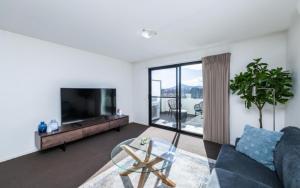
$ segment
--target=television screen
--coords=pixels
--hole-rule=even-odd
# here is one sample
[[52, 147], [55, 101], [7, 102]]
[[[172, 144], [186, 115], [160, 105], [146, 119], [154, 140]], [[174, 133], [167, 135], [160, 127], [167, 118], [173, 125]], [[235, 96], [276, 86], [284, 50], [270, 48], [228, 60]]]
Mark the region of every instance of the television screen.
[[114, 115], [116, 112], [116, 89], [81, 89], [65, 88], [61, 88], [61, 117], [62, 123], [65, 123], [85, 120], [88, 119], [95, 118], [107, 115]]

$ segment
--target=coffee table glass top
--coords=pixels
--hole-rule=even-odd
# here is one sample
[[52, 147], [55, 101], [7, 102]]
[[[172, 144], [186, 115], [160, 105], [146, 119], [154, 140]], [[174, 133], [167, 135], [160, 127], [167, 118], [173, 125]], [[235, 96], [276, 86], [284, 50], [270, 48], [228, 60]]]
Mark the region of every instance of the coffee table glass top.
[[176, 147], [172, 144], [164, 140], [155, 138], [133, 138], [123, 142], [119, 144], [112, 150], [111, 157], [112, 162], [122, 170], [129, 172], [149, 172], [158, 171], [166, 168], [172, 165], [175, 160], [175, 155]]

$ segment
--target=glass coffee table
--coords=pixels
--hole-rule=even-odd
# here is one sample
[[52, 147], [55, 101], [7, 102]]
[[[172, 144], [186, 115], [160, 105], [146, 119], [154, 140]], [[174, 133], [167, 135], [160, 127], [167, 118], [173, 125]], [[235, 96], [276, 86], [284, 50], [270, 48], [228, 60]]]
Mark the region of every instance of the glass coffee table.
[[176, 147], [172, 144], [164, 140], [155, 138], [134, 138], [125, 141], [119, 144], [112, 150], [111, 157], [112, 161], [120, 170], [120, 176], [127, 176], [132, 173], [140, 173], [138, 188], [144, 187], [146, 175], [146, 173], [152, 173], [158, 177], [163, 183], [171, 187], [176, 187], [176, 183], [164, 175], [161, 171], [169, 167], [174, 163], [175, 159], [175, 155]]

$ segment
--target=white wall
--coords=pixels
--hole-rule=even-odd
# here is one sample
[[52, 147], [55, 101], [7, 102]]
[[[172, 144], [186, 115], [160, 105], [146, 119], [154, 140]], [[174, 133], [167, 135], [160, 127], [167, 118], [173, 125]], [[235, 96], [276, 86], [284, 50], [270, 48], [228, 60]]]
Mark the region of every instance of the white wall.
[[133, 116], [132, 103], [132, 65], [126, 62], [99, 55], [94, 54], [52, 43], [15, 34], [0, 30], [0, 134], [0, 161], [1, 161], [31, 152], [36, 150], [34, 144], [34, 132], [41, 120], [49, 120], [54, 118], [60, 120], [60, 87], [111, 87], [117, 89], [117, 105], [126, 114]]
[[[231, 77], [243, 70], [252, 58], [261, 57], [272, 66], [286, 66], [286, 36], [285, 32], [226, 45], [220, 45], [213, 47], [203, 48], [193, 52], [179, 54], [133, 64], [103, 56], [32, 38], [0, 30], [0, 115], [0, 144], [0, 161], [35, 151], [34, 140], [34, 132], [41, 120], [60, 119], [59, 88], [64, 87], [112, 87], [117, 88], [117, 105], [125, 113], [131, 115], [129, 120], [148, 125], [148, 68], [157, 66], [180, 63], [198, 60], [205, 56], [228, 52], [232, 52], [231, 65]], [[246, 123], [258, 126], [258, 113], [257, 109], [246, 110], [243, 103], [238, 96], [230, 95], [231, 105], [230, 109], [231, 129], [231, 142], [242, 133], [243, 127]], [[269, 105], [264, 112], [264, 126], [270, 130], [272, 126], [272, 112]], [[277, 108], [277, 129], [284, 127], [284, 112], [282, 106]], [[289, 41], [294, 41], [297, 31], [299, 34], [299, 22], [295, 30], [289, 31]], [[299, 42], [289, 43], [289, 48], [294, 48]], [[289, 55], [296, 54], [299, 62], [299, 50]]]
[[300, 80], [299, 82], [300, 76], [300, 16], [299, 14], [295, 16], [294, 22], [290, 29], [288, 33], [288, 59], [287, 66], [289, 70], [293, 73], [293, 77], [294, 85], [293, 90], [295, 97], [290, 101], [286, 110], [286, 121], [285, 121], [287, 126], [296, 126], [300, 127], [299, 109], [300, 105]]
[[[134, 64], [133, 71], [134, 78], [133, 81], [133, 88], [139, 88], [134, 90], [134, 120], [139, 123], [148, 124], [148, 85], [144, 83], [148, 83], [148, 68], [165, 65], [188, 62], [198, 60], [205, 56], [228, 52], [232, 52], [231, 61], [231, 72], [230, 77], [233, 79], [234, 75], [244, 70], [246, 65], [254, 58], [262, 57], [265, 62], [269, 63], [270, 67], [281, 66], [285, 68], [287, 56], [286, 51], [286, 33], [282, 32], [266, 36], [226, 45], [221, 45], [214, 47], [203, 48], [193, 52], [186, 53], [155, 59]], [[232, 95], [230, 97], [230, 119], [231, 139], [231, 143], [233, 143], [236, 137], [241, 135], [245, 124], [250, 124], [258, 127], [258, 111], [254, 108], [249, 110], [245, 109], [244, 104], [238, 96]], [[265, 128], [272, 129], [272, 110], [270, 106], [266, 106], [263, 116], [263, 123]], [[278, 106], [276, 114], [276, 125], [278, 130], [284, 126], [284, 107]]]

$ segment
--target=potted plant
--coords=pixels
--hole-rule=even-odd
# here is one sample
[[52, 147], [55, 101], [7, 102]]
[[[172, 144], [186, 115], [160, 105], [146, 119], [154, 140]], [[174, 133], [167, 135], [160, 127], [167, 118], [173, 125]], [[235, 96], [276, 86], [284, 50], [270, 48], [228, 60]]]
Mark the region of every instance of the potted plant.
[[[252, 60], [254, 61], [250, 63], [246, 66], [246, 71], [235, 75], [234, 79], [230, 80], [230, 88], [234, 94], [239, 95], [241, 99], [243, 99], [245, 103], [245, 106], [248, 110], [253, 104], [257, 107], [259, 111], [259, 120], [260, 128], [263, 128], [262, 121], [262, 110], [266, 103], [277, 105], [277, 103], [285, 104], [293, 95], [292, 90], [292, 76], [290, 72], [282, 70], [284, 68], [279, 67], [272, 69], [268, 69], [268, 64], [261, 62], [262, 58]], [[265, 89], [257, 90], [255, 97], [253, 94], [253, 88], [271, 88], [272, 90]]]

